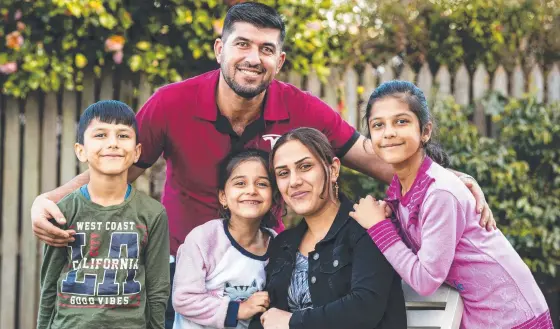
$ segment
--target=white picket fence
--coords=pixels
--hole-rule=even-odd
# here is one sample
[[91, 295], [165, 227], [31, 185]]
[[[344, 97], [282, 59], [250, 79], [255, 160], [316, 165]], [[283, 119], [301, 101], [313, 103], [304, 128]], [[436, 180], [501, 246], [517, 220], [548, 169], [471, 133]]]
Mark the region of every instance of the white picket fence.
[[546, 71], [538, 65], [534, 65], [526, 75], [520, 64], [516, 66], [512, 72], [507, 72], [501, 64], [491, 75], [482, 64], [478, 65], [472, 77], [463, 63], [456, 72], [451, 73], [446, 65], [442, 65], [434, 76], [426, 62], [417, 73], [409, 65], [405, 63], [398, 76], [392, 66], [388, 64], [375, 68], [371, 65], [367, 64], [362, 72], [357, 72], [352, 66], [342, 70], [338, 68], [331, 69], [331, 74], [328, 78], [326, 83], [322, 83], [313, 71], [309, 76], [303, 77], [295, 72], [280, 75], [280, 79], [307, 90], [318, 96], [322, 97], [332, 108], [337, 108], [341, 93], [344, 100], [345, 110], [343, 114], [352, 125], [359, 127], [363, 112], [364, 106], [375, 87], [384, 82], [396, 79], [409, 81], [414, 83], [424, 92], [428, 99], [435, 97], [453, 96], [456, 102], [461, 105], [476, 104], [476, 108], [473, 120], [482, 134], [487, 134], [487, 118], [482, 107], [477, 103], [490, 91], [498, 92], [505, 96], [520, 98], [527, 94], [533, 94], [539, 102], [551, 103], [560, 101], [560, 63], [555, 63]]
[[[73, 145], [76, 139], [76, 119], [89, 104], [101, 99], [119, 99], [137, 108], [146, 101], [154, 89], [143, 76], [124, 76], [117, 70], [106, 70], [100, 80], [90, 75], [85, 80], [83, 92], [67, 91], [59, 93], [32, 93], [22, 101], [0, 94], [0, 314], [0, 329], [34, 329], [39, 291], [38, 282], [41, 259], [41, 246], [32, 234], [29, 210], [35, 196], [65, 183], [86, 167], [78, 163], [74, 154]], [[390, 65], [375, 68], [368, 64], [360, 73], [351, 67], [333, 68], [325, 84], [314, 74], [304, 77], [294, 72], [284, 73], [279, 77], [320, 97], [336, 110], [341, 99], [345, 105], [342, 115], [357, 128], [364, 105], [374, 88], [381, 83], [397, 78], [414, 82], [430, 97], [434, 95], [453, 95], [459, 104], [475, 103], [490, 89], [515, 97], [520, 97], [527, 92], [533, 92], [539, 101], [553, 102], [560, 100], [560, 74], [558, 63], [545, 70], [536, 65], [526, 74], [519, 65], [513, 72], [507, 72], [500, 66], [491, 76], [482, 65], [470, 76], [464, 64], [453, 74], [443, 65], [434, 76], [426, 64], [417, 73], [406, 64], [398, 76]], [[165, 165], [161, 160], [135, 182], [136, 187], [158, 198], [165, 178]], [[481, 129], [485, 126], [486, 117], [482, 108], [478, 107], [474, 120]]]

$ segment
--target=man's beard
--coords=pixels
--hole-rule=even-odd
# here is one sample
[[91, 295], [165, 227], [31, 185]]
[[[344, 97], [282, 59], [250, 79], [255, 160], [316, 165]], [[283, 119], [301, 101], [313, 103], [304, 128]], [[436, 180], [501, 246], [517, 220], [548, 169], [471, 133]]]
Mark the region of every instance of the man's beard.
[[[225, 81], [232, 90], [238, 95], [243, 98], [247, 99], [251, 99], [255, 97], [260, 94], [267, 89], [270, 84], [270, 81], [264, 81], [256, 87], [246, 87], [241, 85], [235, 81], [233, 77], [229, 75], [227, 70], [226, 63], [221, 65], [221, 71]], [[256, 68], [260, 68], [260, 65], [252, 67], [248, 65], [244, 65], [240, 67], [235, 66], [236, 71], [245, 67], [252, 68], [252, 69]]]

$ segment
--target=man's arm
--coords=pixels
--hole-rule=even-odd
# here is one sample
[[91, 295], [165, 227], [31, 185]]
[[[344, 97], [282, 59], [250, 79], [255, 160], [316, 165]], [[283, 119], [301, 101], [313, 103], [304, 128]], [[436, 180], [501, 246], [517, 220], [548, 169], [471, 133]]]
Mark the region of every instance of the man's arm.
[[[341, 160], [344, 165], [371, 177], [376, 178], [388, 184], [390, 183], [395, 171], [390, 164], [386, 163], [376, 155], [370, 145], [364, 143], [367, 141], [365, 137], [361, 135], [350, 149]], [[475, 198], [477, 207], [477, 212], [482, 213], [480, 222], [480, 226], [485, 227], [489, 231], [496, 228], [496, 224], [491, 211], [485, 199], [484, 193], [474, 178], [466, 174], [447, 168], [453, 173], [458, 176], [469, 189]]]
[[[57, 203], [67, 195], [89, 182], [89, 170], [87, 170], [68, 181], [68, 182], [53, 190], [40, 195], [46, 198], [55, 203]], [[58, 220], [55, 216], [54, 218]]]
[[344, 165], [371, 177], [378, 179], [388, 184], [390, 183], [394, 174], [394, 170], [392, 166], [381, 159], [373, 152], [373, 149], [366, 151], [367, 145], [363, 145], [367, 140], [362, 134], [354, 144], [341, 160]]
[[[58, 202], [67, 195], [89, 182], [89, 171], [87, 170], [65, 184], [53, 190], [40, 195], [34, 200], [31, 209], [31, 215], [33, 231], [35, 236], [49, 245], [57, 247], [65, 246], [74, 240], [73, 236], [76, 232], [73, 230], [63, 230], [52, 224], [49, 220], [54, 219], [60, 226], [66, 223], [64, 216], [56, 204]], [[128, 181], [131, 182], [137, 178], [146, 170], [132, 165], [128, 172]]]
[[48, 244], [54, 247], [62, 247], [73, 241], [74, 230], [62, 230], [51, 223], [49, 219], [54, 219], [60, 225], [64, 225], [66, 221], [62, 213], [56, 203], [76, 189], [89, 182], [89, 173], [87, 170], [65, 184], [51, 191], [42, 194], [36, 197], [33, 203], [30, 211], [31, 215], [33, 231], [36, 237]]

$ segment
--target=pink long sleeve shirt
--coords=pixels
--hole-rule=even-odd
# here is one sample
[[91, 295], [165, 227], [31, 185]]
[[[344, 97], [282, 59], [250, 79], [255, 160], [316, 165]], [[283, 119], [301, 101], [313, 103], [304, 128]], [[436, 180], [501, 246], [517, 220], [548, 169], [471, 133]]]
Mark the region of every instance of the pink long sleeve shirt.
[[387, 219], [369, 228], [368, 233], [405, 282], [421, 295], [431, 295], [445, 282], [458, 290], [464, 302], [464, 311], [460, 328], [474, 329], [478, 328], [553, 329], [552, 323], [546, 302], [529, 269], [499, 229], [489, 232], [479, 226], [480, 214], [476, 213], [476, 203], [471, 193], [455, 175], [426, 157], [409, 192], [402, 196], [400, 182], [395, 175], [387, 193], [387, 198], [397, 218], [394, 222]]

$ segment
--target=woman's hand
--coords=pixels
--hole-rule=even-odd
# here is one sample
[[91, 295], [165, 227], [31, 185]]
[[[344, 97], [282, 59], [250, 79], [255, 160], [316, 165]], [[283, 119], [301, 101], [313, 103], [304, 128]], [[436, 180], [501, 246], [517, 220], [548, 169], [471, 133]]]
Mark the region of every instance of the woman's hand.
[[264, 329], [289, 329], [289, 323], [292, 315], [293, 314], [276, 308], [272, 308], [265, 312], [261, 317], [261, 323]]
[[348, 214], [357, 221], [363, 228], [368, 229], [387, 218], [388, 216], [387, 208], [389, 208], [385, 201], [377, 201], [371, 196], [369, 195], [364, 198], [360, 199], [359, 203], [354, 205], [354, 210]]
[[264, 291], [259, 291], [250, 296], [248, 299], [240, 303], [238, 313], [238, 319], [243, 320], [247, 320], [251, 318], [256, 314], [266, 312], [266, 308], [268, 307], [270, 302], [268, 292]]

